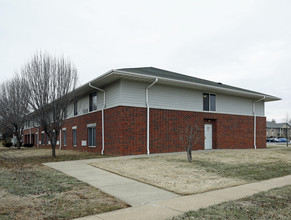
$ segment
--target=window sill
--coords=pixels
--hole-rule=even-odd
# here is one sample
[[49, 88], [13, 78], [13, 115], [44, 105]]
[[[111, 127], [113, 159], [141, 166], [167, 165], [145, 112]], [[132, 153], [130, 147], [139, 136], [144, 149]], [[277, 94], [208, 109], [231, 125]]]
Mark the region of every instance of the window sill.
[[88, 113], [96, 112], [98, 110], [97, 109], [90, 111], [89, 109]]
[[96, 148], [96, 146], [87, 146], [91, 148]]

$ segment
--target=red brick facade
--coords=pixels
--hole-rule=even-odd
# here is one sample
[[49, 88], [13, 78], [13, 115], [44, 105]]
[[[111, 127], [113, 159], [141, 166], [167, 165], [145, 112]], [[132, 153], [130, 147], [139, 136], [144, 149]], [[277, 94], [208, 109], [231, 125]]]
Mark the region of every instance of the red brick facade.
[[[234, 149], [253, 148], [254, 139], [253, 135], [254, 117], [250, 116], [231, 115], [227, 114], [194, 112], [173, 110], [150, 109], [150, 153], [156, 153], [184, 151], [185, 149], [178, 135], [185, 126], [190, 125], [198, 124], [199, 130], [199, 138], [192, 148], [195, 150], [204, 149], [204, 124], [212, 124], [213, 129], [212, 134], [213, 143], [212, 144], [213, 149]], [[112, 155], [146, 154], [146, 141], [147, 137], [146, 118], [147, 112], [146, 108], [120, 106], [105, 110], [105, 154]], [[81, 151], [87, 151], [100, 153], [102, 148], [101, 117], [101, 111], [100, 111], [68, 119], [64, 122], [64, 128], [66, 128], [67, 146], [62, 146], [63, 149], [73, 149]], [[257, 117], [257, 148], [266, 148], [266, 117]], [[81, 146], [81, 141], [84, 140], [88, 142], [88, 133], [87, 124], [96, 123], [96, 147]], [[72, 147], [72, 127], [77, 125], [77, 147]], [[26, 144], [29, 140], [30, 129], [24, 131]], [[38, 131], [34, 127], [30, 132], [34, 134]], [[35, 145], [37, 139], [34, 135]], [[39, 145], [43, 147], [48, 145]]]

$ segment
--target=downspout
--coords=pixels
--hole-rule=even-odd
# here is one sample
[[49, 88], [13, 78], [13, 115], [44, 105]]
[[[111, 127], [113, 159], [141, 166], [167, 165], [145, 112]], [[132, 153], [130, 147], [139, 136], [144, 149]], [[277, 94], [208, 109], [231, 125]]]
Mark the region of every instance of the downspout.
[[31, 138], [32, 140], [31, 133], [31, 126], [30, 128], [30, 135], [29, 144], [31, 144]]
[[38, 133], [37, 138], [37, 149], [39, 146], [39, 134], [40, 136], [39, 132], [39, 128], [37, 128], [37, 135]]
[[258, 102], [265, 100], [266, 97], [264, 95], [264, 97], [258, 100], [253, 102], [253, 108], [254, 122], [254, 149], [257, 149], [256, 142], [256, 111], [255, 104]]
[[106, 99], [104, 98], [106, 98], [105, 94], [105, 90], [101, 89], [91, 85], [91, 83], [89, 83], [89, 85], [90, 87], [100, 91], [103, 92], [104, 96], [103, 102], [102, 113], [102, 149], [101, 153], [103, 156], [104, 152], [104, 110], [106, 103]]
[[59, 150], [63, 149], [62, 148], [62, 127], [60, 130], [59, 146]]
[[158, 78], [156, 78], [154, 82], [149, 85], [146, 89], [146, 98], [147, 114], [147, 153], [149, 156], [150, 152], [149, 148], [150, 142], [150, 128], [149, 130], [150, 126], [150, 113], [149, 98], [148, 92], [149, 88], [150, 88], [155, 84], [158, 82]]

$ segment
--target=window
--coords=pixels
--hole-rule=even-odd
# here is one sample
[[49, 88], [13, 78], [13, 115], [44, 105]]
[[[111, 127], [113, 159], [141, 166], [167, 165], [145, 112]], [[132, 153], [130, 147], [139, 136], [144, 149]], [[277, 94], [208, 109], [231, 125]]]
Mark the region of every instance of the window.
[[90, 146], [94, 146], [95, 148], [96, 144], [96, 127], [89, 127], [88, 130], [88, 144], [89, 148]]
[[216, 95], [212, 94], [210, 94], [210, 111], [216, 111]]
[[36, 142], [38, 146], [39, 144], [38, 133], [36, 133]]
[[203, 93], [203, 110], [205, 111], [209, 111], [209, 94], [205, 93]]
[[77, 130], [75, 129], [71, 130], [73, 131], [73, 146], [77, 146]]
[[206, 111], [216, 111], [216, 96], [215, 94], [203, 93], [203, 110]]
[[66, 130], [63, 130], [63, 145], [66, 146]]
[[92, 111], [97, 110], [97, 92], [94, 92], [90, 94], [89, 97], [89, 111]]
[[44, 144], [45, 142], [44, 137], [44, 133], [41, 133], [41, 144]]
[[74, 116], [78, 115], [78, 105], [77, 107], [78, 103], [77, 101], [78, 100], [74, 101]]

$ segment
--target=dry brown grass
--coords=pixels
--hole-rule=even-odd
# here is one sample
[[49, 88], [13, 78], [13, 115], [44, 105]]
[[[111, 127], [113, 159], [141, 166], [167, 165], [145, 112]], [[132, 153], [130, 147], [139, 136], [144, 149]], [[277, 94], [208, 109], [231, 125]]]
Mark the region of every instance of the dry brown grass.
[[205, 220], [212, 219], [210, 220], [233, 219], [251, 219], [264, 220], [269, 219], [286, 220], [290, 220], [291, 212], [291, 185], [290, 185], [279, 188], [273, 189], [269, 191], [256, 194], [252, 196], [237, 200], [223, 203], [194, 211], [187, 212], [182, 215], [171, 218], [171, 220]]
[[193, 152], [193, 162], [189, 163], [186, 157], [186, 153], [181, 153], [148, 157], [143, 157], [131, 159], [109, 160], [104, 160], [94, 163], [93, 165], [100, 168], [165, 189], [182, 195], [198, 193], [242, 184], [276, 177], [291, 174], [291, 149], [287, 150], [276, 149], [272, 150], [233, 150]]
[[51, 149], [11, 149], [0, 147], [0, 219], [70, 219], [104, 212], [127, 207], [126, 204], [90, 186], [60, 172], [42, 165], [41, 163], [46, 162], [65, 160], [95, 158], [101, 156], [90, 153], [84, 153], [72, 151], [61, 151], [57, 150], [57, 159], [51, 158]]

